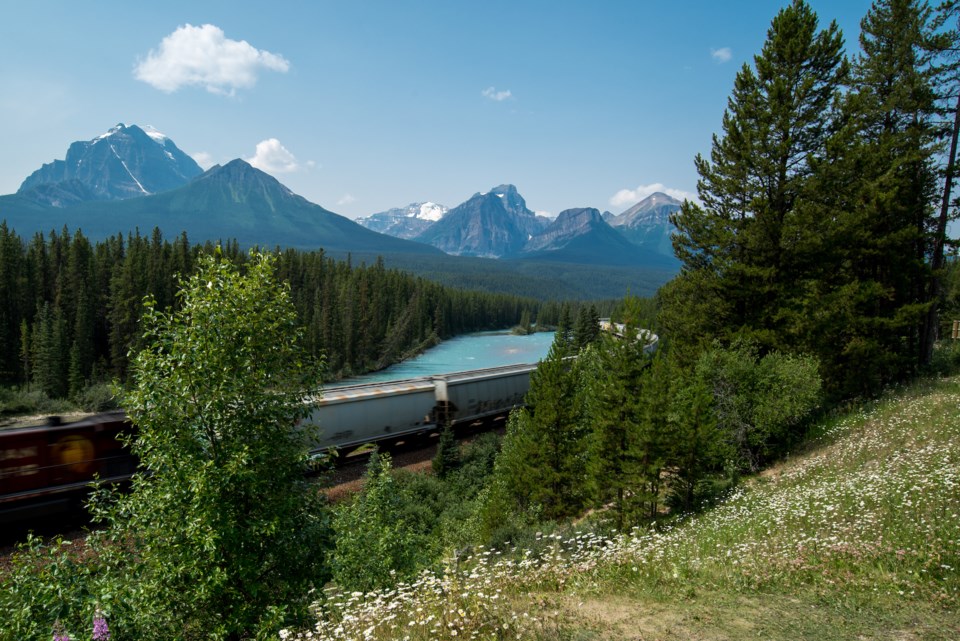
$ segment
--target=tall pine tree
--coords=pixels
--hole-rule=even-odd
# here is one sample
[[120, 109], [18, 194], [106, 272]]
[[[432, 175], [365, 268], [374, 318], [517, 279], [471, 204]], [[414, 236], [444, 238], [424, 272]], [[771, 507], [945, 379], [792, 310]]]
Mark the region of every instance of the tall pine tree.
[[702, 336], [719, 336], [728, 341], [737, 335], [749, 335], [769, 349], [783, 344], [782, 320], [778, 312], [794, 284], [796, 267], [792, 262], [785, 230], [792, 227], [796, 204], [806, 188], [811, 174], [811, 160], [823, 155], [831, 121], [825, 118], [848, 69], [842, 55], [843, 39], [835, 23], [819, 31], [817, 16], [804, 1], [796, 0], [775, 17], [754, 67], [745, 64], [739, 73], [723, 119], [723, 135], [714, 136], [710, 161], [698, 156], [695, 162], [699, 175], [698, 192], [702, 205], [687, 200], [673, 220], [678, 228], [673, 247], [684, 267], [680, 279], [696, 280], [699, 295], [709, 300], [714, 313], [706, 316], [680, 315], [673, 339], [696, 340]]
[[928, 9], [916, 0], [879, 0], [861, 22], [861, 54], [854, 60], [851, 89], [841, 104], [839, 126], [827, 146], [827, 155], [817, 161], [809, 197], [804, 205], [794, 251], [805, 270], [797, 277], [803, 288], [793, 300], [792, 328], [797, 346], [818, 355], [829, 386], [835, 396], [873, 393], [886, 383], [912, 373], [927, 358], [929, 334], [924, 330], [932, 302], [930, 254], [936, 225], [932, 204], [936, 197], [936, 176], [933, 159], [936, 144], [934, 70], [929, 60]]

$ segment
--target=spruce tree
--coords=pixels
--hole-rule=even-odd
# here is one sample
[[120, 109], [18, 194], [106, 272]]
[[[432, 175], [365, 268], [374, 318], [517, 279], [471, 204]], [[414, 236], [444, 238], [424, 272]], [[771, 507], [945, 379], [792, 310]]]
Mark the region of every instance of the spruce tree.
[[745, 64], [738, 74], [723, 120], [723, 135], [714, 136], [710, 159], [696, 158], [700, 204], [687, 200], [673, 219], [679, 231], [674, 237], [674, 251], [683, 264], [682, 279], [698, 278], [701, 295], [708, 298], [715, 313], [705, 317], [683, 317], [686, 329], [674, 337], [683, 341], [707, 333], [729, 339], [738, 334], [750, 334], [768, 348], [782, 343], [781, 320], [776, 312], [790, 292], [795, 276], [785, 233], [795, 215], [795, 206], [810, 179], [810, 160], [822, 155], [830, 129], [829, 108], [846, 74], [842, 37], [835, 23], [819, 31], [817, 16], [804, 1], [796, 0], [774, 17], [761, 53], [755, 57], [754, 67]]
[[672, 505], [684, 511], [697, 509], [701, 494], [699, 487], [710, 473], [722, 469], [724, 464], [733, 454], [719, 427], [713, 405], [713, 397], [707, 382], [700, 378], [691, 377], [679, 385], [679, 389], [672, 399], [671, 416], [672, 437], [670, 443], [668, 463], [677, 471], [671, 480], [671, 491]]
[[461, 463], [460, 449], [451, 426], [448, 424], [443, 426], [441, 431], [436, 453], [431, 463], [432, 470], [435, 476], [442, 479], [447, 477], [455, 470], [459, 468]]
[[[617, 527], [622, 530], [638, 519], [652, 499], [647, 491], [651, 486], [650, 477], [660, 453], [655, 450], [653, 434], [645, 430], [644, 414], [647, 372], [650, 360], [638, 341], [622, 340], [607, 336], [599, 347], [586, 360], [583, 366], [587, 371], [588, 422], [591, 428], [588, 472], [594, 500], [601, 505], [612, 501]], [[626, 336], [634, 329], [628, 325]]]
[[805, 267], [796, 281], [802, 285], [792, 303], [790, 326], [798, 347], [818, 354], [833, 395], [869, 394], [917, 369], [929, 352], [925, 327], [931, 305], [931, 266], [928, 261], [937, 224], [932, 206], [936, 196], [936, 174], [932, 159], [936, 144], [934, 74], [929, 57], [928, 8], [913, 0], [884, 0], [876, 2], [862, 22], [861, 53], [854, 61], [850, 91], [841, 103], [840, 124], [827, 146], [827, 154], [815, 163], [810, 197], [802, 207], [794, 246], [797, 262]]
[[566, 351], [558, 334], [547, 356], [531, 376], [530, 388], [526, 396], [526, 406], [511, 415], [501, 457], [497, 460], [497, 475], [519, 511], [539, 510], [548, 518], [558, 518], [575, 514], [584, 506], [586, 491], [586, 431], [580, 419], [580, 408], [577, 402], [577, 379], [565, 358]]

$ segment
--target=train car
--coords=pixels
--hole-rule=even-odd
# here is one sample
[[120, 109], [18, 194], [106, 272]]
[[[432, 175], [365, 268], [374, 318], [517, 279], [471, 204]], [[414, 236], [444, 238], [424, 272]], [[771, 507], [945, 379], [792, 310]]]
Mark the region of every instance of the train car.
[[434, 384], [428, 377], [397, 381], [347, 386], [325, 390], [322, 397], [315, 401], [315, 407], [310, 416], [305, 422], [319, 426], [320, 438], [311, 450], [318, 451], [331, 449], [345, 451], [366, 443], [393, 440], [406, 436], [431, 431], [434, 427], [430, 416], [435, 403]]
[[108, 482], [126, 482], [136, 469], [136, 460], [116, 437], [129, 428], [123, 413], [110, 413], [62, 425], [54, 419], [49, 426], [11, 428], [0, 431], [0, 524], [63, 511], [87, 495], [89, 483], [96, 477]]
[[508, 414], [512, 410], [523, 405], [524, 397], [529, 389], [531, 373], [536, 369], [537, 364], [522, 364], [456, 373], [433, 377], [433, 381], [436, 387], [436, 421], [441, 424], [447, 421], [453, 426], [471, 423], [495, 416]]
[[537, 365], [523, 364], [384, 383], [365, 384], [328, 389], [318, 401], [308, 421], [319, 428], [321, 435], [313, 450], [318, 451], [330, 449], [345, 451], [363, 444], [397, 440], [434, 431], [449, 421], [453, 426], [469, 424], [494, 416], [504, 415], [521, 404], [529, 386], [530, 375]]

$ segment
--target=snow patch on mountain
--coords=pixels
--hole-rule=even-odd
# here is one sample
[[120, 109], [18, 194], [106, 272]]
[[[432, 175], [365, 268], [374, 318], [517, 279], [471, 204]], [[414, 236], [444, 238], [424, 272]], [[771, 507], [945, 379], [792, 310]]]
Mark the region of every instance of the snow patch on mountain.
[[447, 212], [448, 208], [444, 206], [430, 202], [425, 202], [420, 205], [419, 210], [414, 216], [422, 220], [427, 220], [433, 222], [440, 220]]
[[164, 145], [168, 139], [170, 138], [156, 129], [152, 126], [148, 125], [144, 127], [143, 126], [143, 130], [148, 136], [159, 144]]

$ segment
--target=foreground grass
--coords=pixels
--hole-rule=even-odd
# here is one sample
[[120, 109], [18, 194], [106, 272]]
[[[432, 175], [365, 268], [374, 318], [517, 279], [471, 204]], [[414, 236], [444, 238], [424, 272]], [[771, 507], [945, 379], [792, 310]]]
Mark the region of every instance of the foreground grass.
[[611, 538], [590, 534], [542, 537], [539, 551], [506, 554], [480, 549], [468, 559], [453, 563], [442, 575], [424, 574], [418, 581], [379, 593], [343, 595], [317, 605], [317, 628], [291, 636], [319, 639], [426, 639], [449, 638], [514, 639], [960, 639], [960, 377], [925, 381], [890, 393], [883, 401], [861, 406], [820, 426], [807, 451], [751, 480], [716, 509], [658, 530], [637, 531]]

